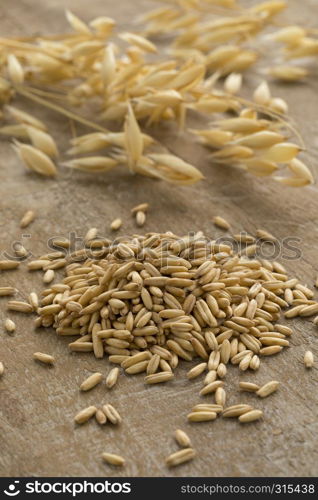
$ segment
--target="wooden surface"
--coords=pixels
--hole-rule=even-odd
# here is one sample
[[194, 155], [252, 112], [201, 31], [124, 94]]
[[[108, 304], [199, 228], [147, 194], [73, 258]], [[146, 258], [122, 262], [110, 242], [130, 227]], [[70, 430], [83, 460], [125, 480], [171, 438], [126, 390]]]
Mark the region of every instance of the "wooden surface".
[[[276, 379], [282, 381], [279, 392], [256, 405], [265, 412], [264, 421], [244, 426], [232, 420], [220, 419], [212, 423], [189, 425], [185, 418], [191, 406], [199, 402], [200, 380], [188, 382], [184, 375], [191, 364], [181, 365], [173, 382], [161, 387], [145, 387], [141, 376], [121, 376], [117, 388], [108, 393], [103, 384], [86, 394], [79, 394], [78, 386], [85, 376], [96, 370], [106, 374], [110, 368], [107, 359], [96, 361], [92, 355], [68, 353], [68, 339], [57, 338], [53, 330], [34, 331], [33, 319], [17, 313], [9, 313], [18, 325], [13, 336], [0, 331], [0, 357], [7, 371], [0, 381], [0, 474], [30, 476], [126, 476], [312, 476], [318, 473], [317, 365], [309, 374], [302, 364], [303, 352], [310, 347], [318, 357], [317, 329], [308, 320], [293, 321], [294, 332], [289, 349], [263, 362], [259, 372], [239, 374], [237, 367], [230, 367], [226, 383], [229, 404], [254, 401], [253, 395], [237, 393], [238, 379], [260, 382]], [[130, 175], [124, 169], [93, 177], [82, 173], [71, 173], [62, 168], [56, 180], [46, 180], [25, 171], [7, 141], [1, 140], [0, 197], [1, 252], [8, 250], [13, 241], [22, 239], [18, 221], [26, 209], [33, 208], [39, 216], [29, 229], [23, 232], [31, 237], [23, 240], [36, 256], [46, 251], [46, 239], [56, 235], [68, 235], [72, 230], [82, 235], [92, 226], [98, 227], [101, 233], [109, 235], [108, 225], [118, 215], [125, 221], [121, 234], [135, 232], [136, 228], [129, 214], [131, 207], [140, 202], [150, 201], [151, 207], [145, 230], [186, 232], [200, 229], [213, 237], [222, 235], [210, 222], [217, 213], [230, 220], [234, 231], [246, 230], [253, 233], [259, 227], [266, 228], [281, 239], [292, 236], [300, 239], [301, 256], [298, 260], [284, 261], [285, 266], [310, 287], [317, 274], [318, 203], [317, 186], [296, 190], [281, 187], [266, 179], [256, 179], [232, 169], [208, 164], [205, 150], [191, 141], [187, 134], [179, 135], [168, 125], [162, 131], [154, 129], [154, 135], [161, 138], [169, 149], [202, 169], [207, 179], [194, 187], [182, 188]], [[129, 19], [152, 5], [150, 1], [141, 0], [114, 2], [110, 0], [50, 0], [43, 2], [31, 0], [10, 0], [10, 7], [0, 5], [0, 24], [2, 33], [8, 35], [63, 31], [66, 27], [62, 8], [68, 7], [87, 20], [98, 15], [110, 15], [127, 29]], [[272, 86], [274, 95], [286, 98], [307, 145], [306, 161], [317, 171], [317, 126], [318, 78], [312, 77], [306, 85]], [[94, 421], [78, 429], [72, 424], [75, 413], [86, 405], [113, 402], [123, 416], [123, 424], [118, 428], [110, 426], [100, 427]], [[189, 432], [198, 456], [193, 462], [171, 471], [164, 466], [164, 457], [178, 449], [172, 437], [176, 427]], [[40, 293], [42, 286], [40, 274], [26, 272], [26, 264], [20, 270], [0, 274], [0, 285], [15, 285], [24, 300], [32, 289]], [[306, 2], [306, 10], [295, 0], [290, 0], [290, 13], [284, 17], [291, 22], [312, 25], [318, 12], [315, 0]], [[32, 105], [34, 114], [49, 120], [50, 129], [63, 147], [70, 135], [69, 122]], [[114, 469], [102, 463], [100, 456], [104, 450], [126, 456], [127, 464], [124, 469]], [[31, 359], [34, 351], [50, 352], [58, 359], [54, 368], [42, 366]], [[1, 318], [6, 317], [6, 299], [1, 298]], [[248, 85], [253, 86], [260, 78], [249, 78]], [[28, 109], [28, 104], [21, 100], [20, 105]]]

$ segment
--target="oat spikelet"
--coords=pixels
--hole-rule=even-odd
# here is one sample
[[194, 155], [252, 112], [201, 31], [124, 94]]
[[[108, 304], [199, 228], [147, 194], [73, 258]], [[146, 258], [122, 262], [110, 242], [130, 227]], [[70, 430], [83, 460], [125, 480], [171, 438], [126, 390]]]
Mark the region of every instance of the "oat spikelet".
[[[162, 178], [170, 179], [172, 182], [174, 181], [181, 184], [191, 184], [203, 179], [203, 175], [201, 173], [197, 168], [178, 157], [173, 155], [167, 154], [151, 154], [147, 156], [155, 163], [155, 167], [160, 169], [160, 168], [164, 167], [164, 171], [162, 173]], [[171, 173], [167, 172], [170, 168]]]
[[276, 132], [265, 130], [263, 131], [255, 132], [255, 133], [238, 138], [235, 142], [234, 140], [233, 143], [238, 144], [254, 149], [259, 149], [268, 148], [278, 143], [280, 143], [284, 140], [284, 136]]
[[256, 103], [264, 106], [268, 105], [271, 99], [271, 93], [267, 81], [262, 81], [255, 90], [253, 94], [253, 98]]
[[275, 112], [283, 114], [287, 114], [289, 109], [287, 102], [284, 99], [275, 97], [277, 98], [272, 98], [269, 103], [269, 107], [275, 111]]
[[89, 25], [94, 29], [95, 29], [98, 34], [105, 36], [109, 36], [111, 33], [116, 23], [115, 23], [114, 19], [111, 18], [106, 16], [100, 16], [90, 21]]
[[95, 133], [86, 134], [82, 136], [77, 137], [71, 140], [72, 147], [67, 151], [67, 154], [72, 155], [76, 155], [90, 153], [103, 149], [109, 146], [111, 143], [109, 139], [109, 135], [99, 132], [93, 132]]
[[14, 146], [15, 149], [18, 154], [27, 167], [41, 175], [49, 177], [55, 176], [57, 174], [57, 170], [54, 164], [50, 158], [46, 154], [32, 146], [15, 141]]
[[226, 77], [224, 84], [224, 87], [225, 91], [231, 94], [237, 94], [240, 90], [242, 86], [242, 75], [238, 73], [232, 73]]
[[314, 183], [314, 179], [310, 171], [306, 165], [298, 159], [294, 158], [288, 165], [289, 168], [293, 173], [296, 178], [300, 178], [304, 180], [304, 182], [307, 181], [306, 183], [308, 184], [312, 184]]
[[72, 50], [72, 56], [75, 60], [77, 58], [93, 56], [97, 51], [101, 51], [104, 47], [104, 43], [97, 41], [89, 41], [78, 44]]
[[273, 179], [281, 184], [286, 185], [290, 187], [303, 187], [309, 184], [307, 179], [296, 177], [290, 177], [274, 176]]
[[185, 69], [178, 74], [169, 85], [176, 90], [181, 90], [179, 89], [185, 90], [195, 86], [204, 76], [206, 69], [204, 65], [198, 64], [200, 65], [194, 65], [191, 67]]
[[37, 128], [32, 127], [28, 127], [28, 134], [32, 143], [34, 147], [40, 150], [51, 158], [56, 158], [58, 155], [58, 150], [55, 142], [52, 136], [45, 132]]
[[0, 134], [6, 136], [10, 136], [19, 139], [27, 139], [29, 138], [28, 129], [26, 125], [20, 124], [22, 125], [8, 125], [0, 128]]
[[179, 104], [183, 101], [183, 98], [181, 93], [174, 90], [161, 90], [163, 91], [158, 91], [155, 93], [144, 96], [143, 100], [153, 104], [156, 105], [171, 106], [175, 106]]
[[277, 67], [268, 68], [267, 72], [271, 76], [277, 79], [288, 82], [293, 82], [297, 81], [302, 80], [308, 75], [308, 71], [304, 68], [293, 66], [275, 66]]
[[245, 166], [248, 172], [249, 172], [258, 177], [260, 177], [267, 176], [273, 174], [277, 169], [278, 171], [278, 166], [274, 162], [257, 158], [252, 158], [250, 159], [246, 159], [245, 162]]
[[294, 44], [298, 42], [300, 40], [306, 35], [306, 31], [302, 28], [298, 26], [294, 25], [296, 26], [289, 26], [278, 31], [270, 35], [269, 36], [269, 37], [277, 42], [280, 42]]
[[285, 142], [276, 144], [267, 150], [263, 152], [263, 159], [266, 160], [279, 163], [284, 163], [292, 161], [300, 151], [302, 149], [296, 144]]
[[17, 108], [16, 107], [7, 105], [5, 109], [10, 115], [14, 119], [18, 122], [20, 123], [29, 125], [44, 131], [46, 131], [46, 125], [41, 121], [28, 113]]
[[258, 13], [264, 16], [265, 17], [270, 17], [280, 12], [285, 9], [287, 5], [286, 1], [282, 0], [266, 0], [254, 6], [249, 10], [253, 13]]
[[157, 47], [151, 42], [142, 36], [131, 33], [126, 32], [120, 34], [119, 37], [123, 40], [129, 43], [138, 47], [143, 51], [152, 53], [156, 53], [157, 51]]

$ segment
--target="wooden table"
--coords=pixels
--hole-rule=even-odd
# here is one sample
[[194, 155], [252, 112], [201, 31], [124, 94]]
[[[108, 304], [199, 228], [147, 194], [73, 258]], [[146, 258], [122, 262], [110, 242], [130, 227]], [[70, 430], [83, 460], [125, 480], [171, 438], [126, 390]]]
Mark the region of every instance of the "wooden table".
[[[0, 299], [2, 318], [9, 315], [17, 324], [16, 334], [7, 335], [1, 326], [0, 357], [7, 370], [0, 382], [0, 475], [69, 476], [306, 476], [318, 475], [318, 454], [317, 450], [318, 418], [317, 366], [308, 373], [302, 363], [304, 351], [309, 347], [318, 356], [317, 329], [310, 321], [296, 320], [290, 348], [278, 356], [265, 360], [258, 373], [240, 373], [239, 379], [260, 382], [276, 379], [281, 381], [279, 392], [258, 404], [265, 414], [264, 421], [244, 426], [232, 420], [219, 419], [215, 422], [199, 425], [187, 423], [186, 416], [190, 407], [199, 401], [200, 380], [189, 382], [185, 376], [190, 364], [181, 365], [173, 382], [161, 387], [145, 387], [141, 376], [121, 376], [117, 387], [108, 395], [103, 384], [86, 394], [78, 392], [79, 383], [90, 373], [97, 370], [106, 374], [111, 366], [107, 360], [95, 360], [93, 356], [84, 354], [71, 355], [67, 347], [68, 339], [58, 338], [52, 329], [34, 331], [33, 318], [6, 312], [6, 299]], [[36, 256], [46, 251], [46, 240], [55, 235], [67, 236], [72, 230], [81, 235], [94, 226], [109, 236], [109, 224], [117, 215], [123, 218], [124, 224], [120, 234], [137, 232], [129, 210], [137, 203], [148, 201], [152, 204], [144, 231], [172, 231], [184, 234], [191, 230], [203, 230], [213, 238], [223, 234], [211, 223], [213, 215], [220, 214], [227, 218], [236, 232], [243, 229], [253, 233], [259, 227], [268, 229], [282, 240], [297, 237], [301, 255], [297, 260], [283, 261], [287, 268], [311, 288], [317, 274], [318, 200], [316, 185], [303, 189], [284, 188], [267, 179], [257, 179], [233, 169], [207, 163], [205, 151], [186, 134], [177, 135], [173, 127], [167, 125], [153, 132], [170, 150], [198, 166], [206, 176], [204, 181], [192, 187], [177, 187], [139, 177], [132, 177], [124, 168], [105, 175], [92, 176], [81, 173], [72, 173], [61, 167], [58, 178], [50, 180], [25, 172], [7, 140], [1, 140], [0, 199], [1, 251], [5, 251], [24, 234], [31, 235], [23, 240]], [[110, 0], [52, 0], [35, 4], [32, 0], [10, 0], [10, 7], [0, 5], [0, 24], [3, 35], [21, 35], [38, 32], [62, 32], [66, 27], [63, 10], [66, 6], [85, 19], [100, 15], [109, 15], [117, 19], [121, 27], [127, 28], [133, 15], [143, 12], [153, 4], [148, 0], [114, 2]], [[317, 171], [318, 121], [318, 83], [315, 75], [305, 85], [272, 85], [273, 95], [286, 98], [290, 105], [290, 111], [307, 144], [306, 162]], [[93, 422], [77, 429], [72, 422], [75, 413], [86, 406], [110, 401], [118, 408], [124, 418], [120, 428], [109, 426], [101, 427]], [[164, 457], [177, 449], [172, 435], [177, 427], [188, 432], [198, 453], [196, 460], [173, 471], [164, 466]], [[22, 300], [33, 290], [40, 292], [43, 287], [39, 273], [28, 273], [24, 263], [21, 270], [0, 274], [0, 284], [16, 286]], [[284, 17], [290, 22], [312, 25], [318, 12], [315, 0], [307, 1], [305, 7], [295, 0], [289, 0], [290, 10]], [[32, 104], [34, 114], [49, 121], [50, 128], [64, 150], [71, 132], [69, 122]], [[254, 401], [253, 396], [238, 393], [238, 369], [231, 366], [226, 381], [229, 404]], [[106, 450], [126, 456], [127, 466], [123, 469], [111, 468], [102, 463], [100, 456]], [[55, 368], [44, 367], [32, 360], [33, 351], [53, 353], [57, 360]], [[36, 221], [26, 230], [20, 231], [19, 218], [30, 207], [37, 212]], [[254, 88], [259, 79], [254, 75], [248, 79], [247, 88]], [[30, 110], [28, 102], [20, 100], [18, 105]]]

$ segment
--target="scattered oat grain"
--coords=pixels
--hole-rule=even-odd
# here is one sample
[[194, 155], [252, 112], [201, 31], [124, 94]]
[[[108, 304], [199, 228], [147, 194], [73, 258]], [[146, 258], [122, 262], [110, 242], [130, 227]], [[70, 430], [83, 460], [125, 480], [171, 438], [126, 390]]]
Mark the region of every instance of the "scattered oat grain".
[[55, 362], [55, 358], [52, 356], [51, 355], [40, 352], [35, 352], [33, 355], [33, 359], [36, 360], [37, 360], [45, 364], [53, 365]]
[[170, 455], [166, 458], [166, 463], [168, 467], [174, 467], [189, 461], [193, 459], [196, 455], [196, 453], [194, 449], [190, 448], [185, 448], [183, 449], [178, 451]]
[[312, 351], [306, 351], [304, 355], [304, 363], [306, 368], [312, 368], [314, 364], [314, 357]]
[[11, 319], [7, 318], [4, 323], [5, 328], [8, 333], [12, 333], [14, 332], [16, 328], [16, 324]]

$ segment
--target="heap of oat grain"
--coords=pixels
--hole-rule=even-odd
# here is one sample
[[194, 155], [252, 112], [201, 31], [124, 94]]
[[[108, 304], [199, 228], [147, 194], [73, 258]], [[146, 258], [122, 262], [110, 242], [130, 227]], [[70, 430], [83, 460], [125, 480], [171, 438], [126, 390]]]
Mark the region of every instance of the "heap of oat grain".
[[290, 279], [281, 264], [238, 256], [229, 245], [207, 239], [201, 232], [180, 238], [169, 231], [164, 234], [151, 233], [122, 238], [120, 243], [105, 242], [102, 248], [92, 248], [88, 257], [86, 248], [70, 255], [64, 278], [61, 283], [53, 284], [43, 292], [37, 326], [54, 327], [58, 335], [76, 337], [69, 345], [71, 351], [92, 352], [98, 359], [108, 355], [110, 361], [121, 365], [127, 374], [144, 373], [146, 383], [164, 382], [171, 379], [180, 359], [189, 361], [199, 356], [200, 364], [189, 372], [189, 379], [206, 371], [205, 386], [201, 392], [205, 394], [217, 391], [224, 406], [226, 396], [221, 384], [214, 383], [226, 375], [228, 363], [237, 364], [241, 370], [257, 370], [262, 357], [278, 353], [289, 344], [290, 328], [278, 323], [282, 309], [297, 305], [286, 313], [287, 317], [312, 315], [318, 312], [318, 304], [311, 302], [312, 292], [294, 278]]

